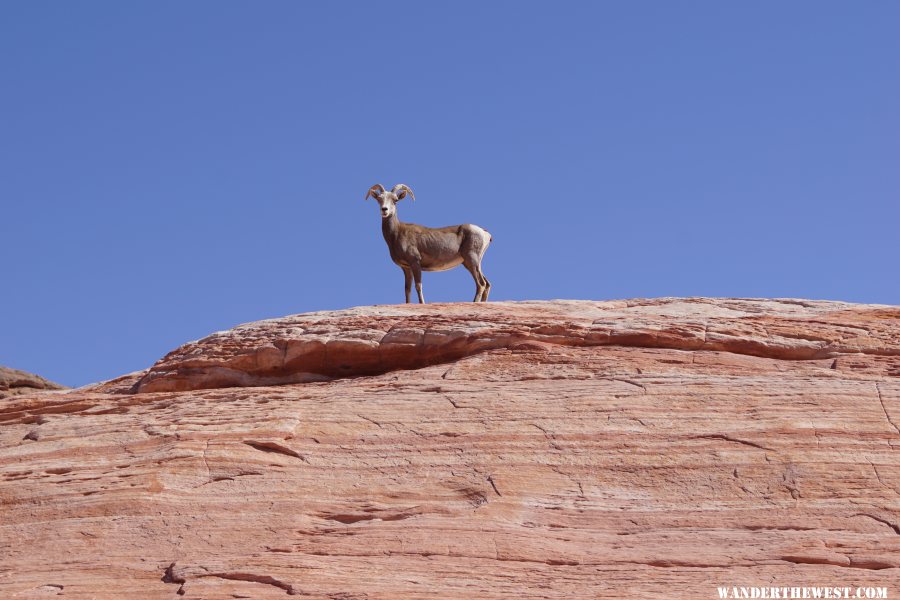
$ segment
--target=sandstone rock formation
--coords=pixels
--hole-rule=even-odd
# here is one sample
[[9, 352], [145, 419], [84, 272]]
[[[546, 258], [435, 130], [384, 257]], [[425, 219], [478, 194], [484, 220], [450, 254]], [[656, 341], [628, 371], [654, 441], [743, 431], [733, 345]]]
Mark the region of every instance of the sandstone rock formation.
[[57, 390], [66, 389], [64, 386], [57, 384], [37, 375], [23, 371], [6, 367], [0, 366], [0, 399], [13, 395], [26, 394], [42, 390]]
[[279, 598], [290, 595], [327, 599], [434, 598], [717, 598], [717, 585], [814, 585], [880, 586], [900, 595], [900, 308], [830, 302], [693, 298], [599, 302], [573, 301], [387, 306], [308, 314], [248, 324], [179, 347], [148, 370], [66, 393], [34, 393], [0, 400], [0, 598]]

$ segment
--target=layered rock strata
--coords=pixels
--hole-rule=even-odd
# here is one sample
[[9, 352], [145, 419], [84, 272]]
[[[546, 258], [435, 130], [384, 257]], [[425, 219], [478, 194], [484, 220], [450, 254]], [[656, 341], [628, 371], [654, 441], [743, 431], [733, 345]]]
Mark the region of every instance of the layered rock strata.
[[294, 316], [244, 325], [182, 346], [143, 372], [67, 393], [34, 393], [0, 400], [0, 597], [143, 598], [473, 598], [718, 597], [716, 586], [815, 585], [881, 586], [900, 592], [900, 307], [825, 302], [694, 298], [595, 302], [570, 301], [370, 307]]

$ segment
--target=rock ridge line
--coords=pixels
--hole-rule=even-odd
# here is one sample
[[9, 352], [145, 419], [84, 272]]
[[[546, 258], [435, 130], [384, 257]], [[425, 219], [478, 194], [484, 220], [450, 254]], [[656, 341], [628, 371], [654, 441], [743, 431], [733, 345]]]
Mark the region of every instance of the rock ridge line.
[[305, 314], [250, 323], [181, 346], [156, 363], [135, 383], [131, 391], [137, 393], [293, 384], [373, 375], [452, 362], [490, 350], [528, 350], [543, 344], [577, 347], [614, 346], [692, 351], [711, 351], [782, 360], [822, 360], [857, 354], [891, 357], [900, 353], [891, 336], [891, 327], [900, 317], [900, 308], [824, 301], [681, 298], [664, 298], [655, 300], [510, 302], [482, 304], [449, 304], [378, 306]]

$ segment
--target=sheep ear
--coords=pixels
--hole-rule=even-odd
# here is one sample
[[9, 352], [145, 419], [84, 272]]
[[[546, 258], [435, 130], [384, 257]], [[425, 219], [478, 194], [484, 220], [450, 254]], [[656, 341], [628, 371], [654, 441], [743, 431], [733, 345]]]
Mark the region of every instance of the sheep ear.
[[405, 190], [400, 190], [398, 194], [397, 192], [397, 198], [398, 200], [402, 200], [406, 197], [407, 193]]

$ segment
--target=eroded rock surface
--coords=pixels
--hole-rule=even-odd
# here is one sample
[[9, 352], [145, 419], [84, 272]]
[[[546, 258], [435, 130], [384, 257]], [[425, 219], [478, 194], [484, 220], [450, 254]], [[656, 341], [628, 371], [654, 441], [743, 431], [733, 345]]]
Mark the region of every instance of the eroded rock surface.
[[887, 307], [866, 312], [868, 328], [861, 328], [852, 305], [828, 302], [717, 300], [595, 302], [573, 301], [411, 306], [384, 306], [315, 313], [247, 324], [182, 346], [162, 359], [134, 386], [137, 392], [178, 391], [238, 386], [274, 385], [368, 375], [450, 362], [488, 350], [514, 349], [529, 341], [569, 347], [624, 346], [662, 349], [718, 351], [765, 358], [811, 360], [849, 355], [896, 356], [900, 353], [891, 326], [898, 310]]
[[13, 395], [26, 394], [44, 390], [57, 390], [66, 389], [65, 386], [60, 385], [32, 373], [16, 369], [0, 366], [0, 398], [8, 397]]
[[825, 302], [696, 298], [597, 302], [544, 302], [372, 307], [296, 316], [241, 326], [178, 348], [147, 371], [67, 393], [36, 393], [0, 401], [0, 597], [145, 598], [472, 598], [717, 597], [717, 585], [808, 585], [887, 586], [893, 597], [900, 589], [900, 308]]

